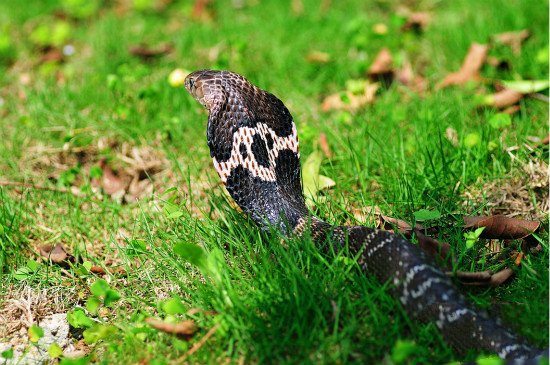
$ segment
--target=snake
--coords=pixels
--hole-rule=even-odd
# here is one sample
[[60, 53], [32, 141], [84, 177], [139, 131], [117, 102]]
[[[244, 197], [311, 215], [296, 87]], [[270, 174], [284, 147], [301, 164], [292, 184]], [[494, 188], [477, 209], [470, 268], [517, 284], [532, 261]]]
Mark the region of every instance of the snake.
[[208, 111], [207, 142], [214, 166], [225, 187], [235, 202], [257, 225], [266, 230], [276, 229], [286, 236], [300, 237], [306, 234], [325, 252], [345, 252], [355, 258], [362, 272], [375, 277], [382, 284], [389, 283], [389, 291], [401, 304], [408, 316], [422, 323], [435, 323], [443, 338], [458, 354], [474, 350], [481, 354], [494, 354], [512, 364], [534, 364], [547, 357], [548, 351], [536, 348], [466, 300], [449, 278], [418, 246], [393, 233], [364, 226], [340, 226], [332, 225], [313, 215], [307, 207], [302, 188], [299, 147], [297, 129], [290, 112], [280, 99], [256, 86], [237, 73], [217, 70], [199, 70], [189, 74], [184, 81], [185, 89]]

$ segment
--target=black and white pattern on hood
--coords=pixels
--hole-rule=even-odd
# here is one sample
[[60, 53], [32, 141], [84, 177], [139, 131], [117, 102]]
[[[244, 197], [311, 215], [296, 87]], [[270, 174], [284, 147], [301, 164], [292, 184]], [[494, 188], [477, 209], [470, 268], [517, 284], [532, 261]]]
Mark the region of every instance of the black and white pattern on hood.
[[471, 350], [476, 350], [481, 353], [494, 353], [513, 364], [536, 364], [538, 360], [548, 356], [548, 352], [534, 348], [471, 304], [457, 291], [448, 277], [416, 246], [400, 237], [387, 232], [364, 227], [333, 226], [311, 215], [306, 207], [301, 186], [300, 167], [297, 132], [290, 113], [283, 103], [273, 95], [253, 85], [240, 75], [227, 71], [202, 70], [190, 74], [185, 81], [186, 89], [209, 111], [207, 139], [214, 165], [227, 189], [237, 204], [263, 228], [277, 227], [285, 234], [301, 235], [308, 230], [312, 238], [327, 252], [330, 243], [336, 251], [347, 247], [351, 255], [358, 258], [358, 263], [365, 273], [373, 275], [382, 283], [392, 282], [391, 292], [400, 302], [410, 316], [422, 322], [434, 322], [447, 342], [461, 353]]

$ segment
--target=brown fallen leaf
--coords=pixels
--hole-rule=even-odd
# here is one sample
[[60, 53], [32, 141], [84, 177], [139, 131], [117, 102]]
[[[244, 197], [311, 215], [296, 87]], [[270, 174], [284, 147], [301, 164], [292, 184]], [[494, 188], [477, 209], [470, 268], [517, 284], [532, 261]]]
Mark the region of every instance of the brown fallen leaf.
[[416, 33], [421, 33], [427, 26], [431, 20], [431, 15], [426, 12], [412, 12], [408, 14], [407, 19], [405, 23], [402, 27], [402, 31], [412, 31]]
[[[90, 267], [90, 272], [100, 275], [105, 275], [107, 272], [103, 267], [94, 265]], [[118, 268], [112, 268], [108, 269], [109, 273], [113, 274], [124, 275], [127, 273], [125, 269], [120, 267]]]
[[458, 133], [454, 128], [450, 127], [448, 127], [447, 129], [446, 127], [445, 135], [446, 139], [454, 146], [458, 146], [459, 143], [458, 138]]
[[530, 37], [531, 33], [526, 29], [522, 29], [524, 30], [516, 31], [506, 32], [494, 35], [492, 38], [495, 42], [510, 46], [512, 50], [515, 55], [519, 55], [521, 52], [521, 47], [523, 42]]
[[156, 48], [152, 48], [145, 45], [141, 45], [131, 46], [129, 49], [130, 54], [131, 54], [144, 60], [147, 61], [152, 59], [169, 53], [173, 50], [173, 46], [169, 43], [165, 43]]
[[503, 112], [501, 113], [505, 113], [511, 115], [516, 113], [520, 111], [521, 109], [519, 105], [513, 105], [508, 107], [501, 111]]
[[480, 227], [486, 227], [481, 234], [481, 238], [498, 239], [520, 239], [530, 235], [538, 229], [540, 225], [540, 222], [502, 216], [497, 215], [488, 217], [478, 216], [464, 216], [464, 228], [472, 229], [476, 229]]
[[425, 235], [419, 230], [414, 230], [418, 240], [419, 247], [431, 257], [440, 258], [444, 264], [446, 268], [452, 268], [452, 257], [449, 243], [441, 242], [433, 238]]
[[324, 64], [330, 62], [331, 58], [330, 54], [326, 53], [327, 52], [315, 51], [316, 50], [309, 52], [306, 57], [306, 59], [309, 63], [313, 63]]
[[492, 286], [497, 286], [502, 284], [508, 280], [514, 275], [514, 271], [510, 268], [506, 268], [492, 275], [489, 284]]
[[512, 277], [514, 274], [513, 270], [506, 268], [496, 273], [492, 273], [491, 271], [473, 272], [464, 272], [460, 271], [454, 272], [447, 272], [447, 275], [451, 277], [456, 277], [463, 285], [474, 286], [497, 286], [502, 284]]
[[332, 156], [332, 152], [328, 143], [327, 137], [325, 133], [321, 133], [319, 136], [319, 145], [322, 151], [326, 158], [331, 158]]
[[[409, 235], [412, 233], [413, 229], [411, 225], [403, 220], [387, 216], [380, 214], [380, 227], [385, 230], [392, 231], [394, 226], [396, 227], [398, 232], [405, 235]], [[420, 224], [416, 224], [415, 227], [416, 230], [421, 230], [424, 228]]]
[[514, 90], [505, 88], [493, 94], [487, 96], [484, 101], [484, 104], [488, 106], [492, 106], [496, 108], [504, 108], [513, 105], [517, 103], [522, 99], [524, 95]]
[[341, 92], [330, 95], [325, 98], [322, 103], [321, 108], [322, 112], [327, 112], [331, 110], [338, 110], [355, 111], [366, 105], [374, 102], [376, 92], [379, 87], [380, 83], [367, 83], [363, 93], [359, 95], [356, 95], [350, 91]]
[[105, 159], [101, 159], [98, 163], [99, 167], [101, 168], [103, 173], [100, 180], [96, 179], [92, 179], [92, 185], [97, 186], [101, 186], [106, 194], [110, 196], [116, 195], [116, 196], [120, 195], [121, 197], [123, 195], [130, 182], [130, 178], [126, 176], [121, 176], [115, 173], [112, 169], [107, 163]]
[[514, 262], [516, 266], [520, 266], [524, 255], [522, 252], [517, 252], [516, 256], [515, 257]]
[[163, 332], [180, 336], [188, 340], [198, 331], [198, 328], [194, 321], [190, 320], [185, 320], [181, 322], [177, 323], [170, 323], [159, 320], [152, 318], [146, 318], [144, 321], [152, 327], [158, 330]]
[[213, 13], [209, 10], [209, 6], [212, 1], [213, 0], [195, 0], [193, 7], [192, 13], [192, 17], [196, 20], [203, 21], [210, 21], [214, 18]]
[[291, 3], [291, 8], [293, 15], [298, 16], [302, 15], [304, 12], [304, 5], [303, 0], [292, 0]]
[[393, 59], [390, 50], [387, 48], [382, 48], [379, 52], [375, 58], [369, 69], [367, 73], [370, 79], [374, 81], [381, 81], [388, 85], [393, 79], [394, 75], [393, 64]]
[[494, 67], [501, 70], [509, 70], [510, 68], [510, 63], [506, 60], [500, 59], [493, 56], [489, 56], [488, 58], [487, 56], [487, 63], [493, 67]]
[[42, 55], [40, 59], [40, 63], [55, 62], [61, 62], [64, 60], [64, 56], [61, 50], [55, 48], [51, 48], [53, 49], [50, 49]]
[[40, 255], [45, 258], [56, 264], [60, 264], [66, 262], [70, 257], [65, 250], [62, 244], [58, 244], [53, 247], [51, 245], [41, 246], [39, 249]]
[[447, 75], [436, 87], [437, 90], [452, 85], [462, 85], [470, 81], [476, 81], [480, 79], [479, 72], [486, 60], [489, 48], [488, 45], [473, 43], [470, 48], [459, 71]]
[[408, 61], [404, 61], [402, 67], [395, 72], [396, 73], [395, 77], [398, 82], [408, 87], [412, 90], [418, 92], [422, 92], [426, 90], [428, 86], [427, 80], [423, 77], [419, 75], [414, 73], [411, 63]]
[[454, 272], [447, 272], [447, 276], [455, 277], [461, 281], [465, 283], [470, 282], [486, 282], [490, 281], [492, 275], [493, 275], [492, 271], [488, 270], [487, 271], [473, 272], [458, 271]]

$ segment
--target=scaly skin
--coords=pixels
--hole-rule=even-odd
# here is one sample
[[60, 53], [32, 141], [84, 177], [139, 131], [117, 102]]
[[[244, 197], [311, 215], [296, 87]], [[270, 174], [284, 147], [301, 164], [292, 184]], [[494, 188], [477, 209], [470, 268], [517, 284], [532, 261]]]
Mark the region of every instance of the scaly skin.
[[549, 352], [535, 349], [467, 302], [455, 288], [447, 276], [416, 246], [400, 237], [387, 232], [364, 227], [333, 226], [311, 215], [306, 207], [301, 187], [299, 154], [297, 133], [291, 114], [281, 101], [273, 95], [253, 85], [240, 75], [227, 71], [200, 70], [190, 74], [185, 81], [186, 89], [209, 111], [207, 140], [215, 167], [227, 189], [235, 201], [262, 228], [277, 227], [285, 234], [301, 235], [308, 230], [316, 243], [325, 250], [330, 243], [338, 250], [347, 246], [349, 253], [355, 257], [359, 254], [358, 262], [365, 273], [374, 275], [381, 283], [391, 281], [393, 285], [391, 292], [401, 303], [409, 315], [423, 322], [434, 322], [447, 342], [460, 353], [473, 349], [479, 352], [493, 353], [515, 364], [535, 363]]

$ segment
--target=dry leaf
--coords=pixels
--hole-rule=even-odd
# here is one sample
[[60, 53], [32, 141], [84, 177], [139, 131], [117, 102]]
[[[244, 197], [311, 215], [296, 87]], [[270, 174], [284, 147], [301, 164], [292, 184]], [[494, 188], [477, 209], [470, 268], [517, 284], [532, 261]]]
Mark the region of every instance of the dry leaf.
[[464, 228], [475, 229], [481, 227], [485, 227], [485, 228], [480, 237], [492, 239], [520, 239], [530, 235], [538, 229], [540, 225], [540, 222], [502, 216], [497, 215], [488, 217], [476, 216], [464, 216]]
[[130, 47], [129, 52], [133, 55], [138, 57], [146, 61], [150, 60], [157, 57], [164, 55], [171, 52], [173, 49], [173, 45], [166, 43], [156, 48], [152, 48], [144, 45], [139, 45]]
[[64, 56], [62, 52], [58, 49], [53, 48], [49, 50], [41, 56], [40, 61], [40, 63], [55, 62], [61, 62], [64, 60]]
[[402, 27], [402, 31], [413, 31], [417, 33], [422, 32], [427, 26], [431, 20], [431, 15], [426, 12], [412, 12], [408, 14], [407, 19], [405, 23]]
[[415, 233], [418, 239], [419, 247], [430, 256], [435, 257], [439, 257], [447, 268], [452, 268], [452, 256], [450, 255], [451, 249], [449, 244], [444, 242], [440, 242], [434, 238], [424, 235], [420, 230], [415, 230]]
[[515, 55], [519, 55], [521, 52], [521, 47], [523, 42], [530, 37], [530, 33], [528, 29], [523, 29], [525, 30], [508, 32], [497, 34], [492, 37], [495, 42], [503, 44], [510, 46], [512, 50]]
[[327, 137], [325, 133], [321, 133], [319, 136], [319, 145], [325, 157], [330, 158], [332, 157], [332, 152], [328, 143]]
[[480, 77], [479, 72], [486, 60], [489, 47], [487, 45], [474, 43], [471, 46], [465, 58], [460, 70], [457, 72], [448, 74], [438, 85], [435, 89], [440, 89], [452, 85], [461, 85], [471, 81], [477, 81]]
[[195, 0], [193, 7], [192, 13], [192, 17], [196, 20], [203, 21], [209, 21], [213, 19], [214, 18], [213, 13], [210, 12], [208, 8], [212, 0]]
[[458, 146], [458, 135], [457, 131], [453, 128], [452, 127], [448, 127], [447, 129], [446, 127], [445, 135], [446, 139], [454, 146]]
[[428, 85], [426, 79], [419, 75], [414, 73], [411, 63], [407, 60], [403, 62], [403, 66], [398, 70], [396, 72], [396, 78], [398, 82], [408, 87], [412, 90], [418, 92], [422, 92], [426, 90]]
[[[115, 174], [111, 167], [107, 163], [105, 159], [101, 159], [98, 163], [103, 173], [101, 177], [101, 183], [99, 184], [103, 189], [106, 194], [110, 196], [117, 195], [123, 195], [130, 181], [127, 177], [122, 177], [117, 174]], [[93, 185], [98, 185], [97, 181], [92, 181]]]
[[333, 94], [326, 97], [323, 101], [321, 108], [323, 112], [327, 112], [331, 110], [338, 110], [355, 111], [366, 105], [374, 102], [376, 92], [379, 87], [380, 83], [366, 83], [364, 92], [360, 95], [356, 95], [349, 91]]
[[377, 206], [368, 206], [362, 209], [355, 207], [351, 208], [351, 211], [355, 219], [359, 222], [365, 222], [370, 226], [374, 225], [376, 229], [380, 227], [381, 219], [380, 220], [381, 209]]
[[514, 275], [514, 271], [508, 268], [506, 268], [492, 275], [491, 279], [489, 284], [492, 286], [497, 286], [502, 284], [508, 280]]
[[506, 113], [507, 114], [512, 115], [520, 111], [521, 109], [519, 105], [513, 105], [508, 107], [503, 110], [502, 109], [502, 113]]
[[304, 7], [303, 0], [292, 0], [291, 5], [291, 7], [292, 13], [296, 16], [302, 15], [304, 12]]
[[303, 165], [302, 171], [303, 185], [303, 190], [307, 201], [311, 206], [312, 202], [319, 199], [318, 193], [322, 190], [335, 186], [335, 182], [331, 179], [325, 176], [319, 174], [319, 172], [323, 157], [319, 151], [314, 151], [308, 156]]
[[391, 53], [388, 48], [382, 48], [379, 52], [375, 58], [368, 71], [368, 76], [373, 80], [378, 81], [391, 82], [393, 78], [394, 74], [393, 67], [393, 61]]
[[507, 60], [499, 59], [495, 57], [491, 56], [490, 56], [488, 57], [487, 58], [487, 63], [493, 67], [497, 68], [501, 70], [509, 70], [510, 68], [510, 64]]
[[306, 59], [308, 62], [313, 63], [317, 63], [322, 64], [330, 62], [331, 58], [330, 54], [326, 53], [327, 52], [316, 51], [312, 51], [307, 54]]
[[[106, 274], [107, 272], [104, 268], [99, 266], [94, 265], [90, 267], [90, 272], [91, 272], [95, 274], [102, 275]], [[120, 267], [118, 268], [112, 268], [108, 270], [109, 273], [114, 274], [124, 275], [127, 273], [125, 269]]]
[[488, 106], [492, 106], [498, 108], [502, 108], [510, 106], [515, 104], [519, 102], [523, 98], [523, 94], [513, 90], [505, 88], [492, 95], [488, 95], [485, 99], [483, 104]]
[[187, 320], [177, 323], [169, 323], [159, 320], [152, 318], [146, 318], [144, 321], [152, 327], [158, 330], [163, 332], [180, 336], [189, 339], [197, 332], [198, 328], [193, 320]]
[[53, 247], [50, 245], [43, 246], [39, 249], [41, 256], [47, 259], [56, 264], [59, 264], [65, 262], [69, 256], [65, 250], [62, 244], [58, 244]]
[[518, 252], [516, 255], [515, 259], [514, 260], [515, 265], [517, 266], [521, 265], [521, 262], [524, 256], [525, 255], [521, 252]]
[[[403, 220], [387, 216], [380, 214], [380, 218], [381, 220], [380, 225], [381, 229], [392, 231], [394, 226], [396, 227], [398, 232], [406, 235], [410, 235], [412, 233], [413, 229], [410, 224], [409, 224]], [[415, 229], [417, 230], [421, 230], [424, 228], [420, 224], [416, 224]]]
[[497, 286], [502, 284], [512, 277], [514, 273], [511, 269], [506, 268], [494, 274], [490, 271], [476, 272], [463, 272], [459, 271], [455, 272], [447, 272], [447, 276], [455, 277], [460, 280], [462, 284], [472, 286]]

